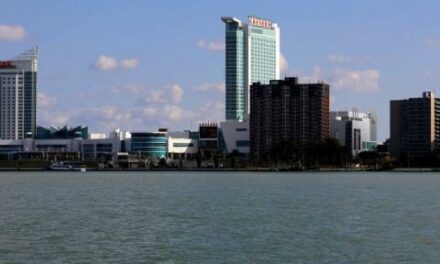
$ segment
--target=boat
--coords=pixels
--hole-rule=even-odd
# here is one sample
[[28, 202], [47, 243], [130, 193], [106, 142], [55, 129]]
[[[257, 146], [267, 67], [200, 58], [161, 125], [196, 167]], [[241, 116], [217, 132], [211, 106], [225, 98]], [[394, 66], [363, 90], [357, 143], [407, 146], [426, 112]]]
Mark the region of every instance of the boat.
[[50, 166], [48, 168], [49, 170], [58, 171], [73, 171], [86, 172], [86, 167], [79, 164], [76, 164], [64, 162], [52, 162]]

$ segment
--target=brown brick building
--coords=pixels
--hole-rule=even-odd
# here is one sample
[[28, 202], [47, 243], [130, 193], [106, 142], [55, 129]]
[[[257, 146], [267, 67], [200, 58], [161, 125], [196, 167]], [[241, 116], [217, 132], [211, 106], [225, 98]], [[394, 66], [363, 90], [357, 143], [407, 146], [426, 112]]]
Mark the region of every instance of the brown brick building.
[[298, 79], [293, 77], [288, 77], [283, 80], [273, 80], [267, 86], [256, 82], [251, 87], [251, 96], [250, 127], [251, 155], [255, 158], [259, 159], [268, 154], [273, 147], [283, 142], [287, 141], [297, 144], [304, 144], [308, 142], [315, 142], [328, 138], [330, 133], [329, 126], [329, 85], [324, 83], [312, 83], [302, 84], [298, 83]]
[[430, 156], [434, 150], [439, 149], [440, 143], [440, 99], [435, 97], [434, 93], [430, 92], [424, 92], [422, 97], [399, 100], [394, 100], [390, 101], [390, 153], [395, 159], [403, 165], [416, 166], [426, 164], [429, 160]]

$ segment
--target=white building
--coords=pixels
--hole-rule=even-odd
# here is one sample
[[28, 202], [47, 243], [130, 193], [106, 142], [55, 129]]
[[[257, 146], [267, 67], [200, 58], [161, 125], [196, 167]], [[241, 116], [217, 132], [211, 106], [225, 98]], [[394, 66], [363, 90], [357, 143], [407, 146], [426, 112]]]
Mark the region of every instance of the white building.
[[341, 145], [345, 146], [352, 154], [354, 156], [363, 151], [373, 150], [377, 143], [377, 116], [373, 113], [362, 113], [355, 110], [349, 111], [336, 111], [330, 112], [330, 135], [339, 141]]
[[187, 159], [195, 157], [198, 151], [198, 139], [191, 136], [191, 131], [185, 131], [181, 132], [168, 132], [168, 157], [176, 159]]
[[9, 139], [16, 140], [25, 138], [26, 133], [36, 134], [36, 109], [37, 91], [38, 51], [35, 47], [18, 56], [11, 60], [4, 61], [0, 61], [0, 139]]
[[130, 139], [131, 137], [131, 132], [127, 131], [122, 131], [122, 130], [118, 128], [119, 129], [114, 130], [111, 132], [110, 133], [110, 137], [115, 137], [120, 139], [121, 140]]
[[121, 149], [121, 142], [118, 138], [112, 137], [114, 138], [96, 139], [84, 139], [80, 138], [66, 139], [38, 139], [28, 138], [17, 140], [0, 140], [0, 154], [9, 155], [13, 155], [17, 153], [41, 153], [43, 157], [50, 153], [77, 153], [85, 160], [95, 160], [101, 157], [106, 156], [107, 159], [116, 160], [117, 154]]
[[249, 154], [250, 150], [249, 127], [249, 121], [245, 121], [241, 122], [236, 120], [229, 120], [220, 123], [221, 134], [223, 135], [223, 139], [225, 144], [226, 153], [230, 153], [235, 150], [237, 150], [243, 154]]
[[107, 135], [104, 133], [89, 133], [88, 138], [89, 139], [103, 139], [107, 138]]

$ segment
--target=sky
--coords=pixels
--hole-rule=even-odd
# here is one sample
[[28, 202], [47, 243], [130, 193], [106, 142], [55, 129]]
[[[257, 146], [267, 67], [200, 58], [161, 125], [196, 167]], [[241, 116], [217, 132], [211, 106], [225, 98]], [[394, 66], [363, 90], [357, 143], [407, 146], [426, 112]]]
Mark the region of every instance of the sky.
[[224, 24], [220, 21], [220, 16], [233, 16], [245, 21], [249, 15], [267, 18], [278, 24], [281, 30], [282, 76], [297, 76], [303, 81], [323, 81], [330, 84], [331, 110], [356, 110], [377, 113], [379, 141], [389, 137], [389, 100], [421, 96], [423, 91], [440, 91], [440, 1], [434, 0], [413, 1], [407, 0], [371, 0], [367, 1], [335, 0], [242, 1], [236, 0], [210, 1], [204, 0], [182, 1], [111, 0], [101, 1], [71, 0], [0, 0], [2, 10], [0, 18], [0, 60], [9, 59], [32, 47], [39, 46], [39, 69], [37, 123], [45, 126], [49, 125], [88, 126], [91, 132], [108, 132], [117, 128], [132, 131], [153, 131], [160, 127], [167, 127], [171, 130], [196, 129], [199, 121], [222, 121], [224, 117]]

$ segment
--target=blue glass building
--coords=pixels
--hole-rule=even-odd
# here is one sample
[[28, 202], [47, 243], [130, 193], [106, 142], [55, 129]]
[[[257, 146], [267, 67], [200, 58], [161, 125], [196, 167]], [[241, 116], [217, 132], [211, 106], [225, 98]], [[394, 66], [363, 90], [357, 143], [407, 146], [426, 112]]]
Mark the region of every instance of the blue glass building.
[[280, 71], [279, 65], [280, 43], [280, 32], [277, 25], [268, 20], [252, 17], [248, 17], [248, 24], [245, 24], [236, 18], [232, 17], [221, 17], [226, 26], [225, 33], [225, 86], [226, 90], [225, 105], [225, 110], [226, 120], [237, 120], [242, 121], [248, 116], [250, 109], [250, 85], [255, 82], [259, 82], [263, 84], [267, 84], [272, 80], [279, 79]]
[[162, 132], [135, 132], [131, 134], [131, 153], [143, 155], [144, 157], [157, 158], [159, 159], [167, 157], [167, 134]]

